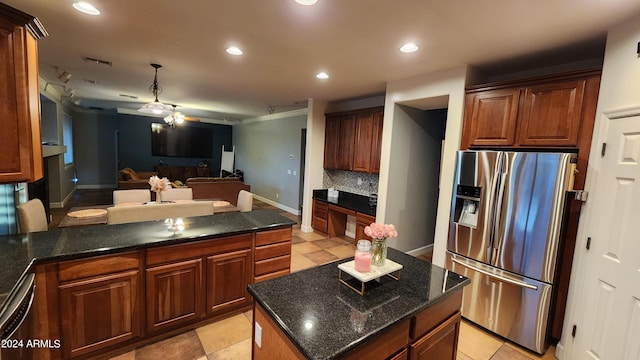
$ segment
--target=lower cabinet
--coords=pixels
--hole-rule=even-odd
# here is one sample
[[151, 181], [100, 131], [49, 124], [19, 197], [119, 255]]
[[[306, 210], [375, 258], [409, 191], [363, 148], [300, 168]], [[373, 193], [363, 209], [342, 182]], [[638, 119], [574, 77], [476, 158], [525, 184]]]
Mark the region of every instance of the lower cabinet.
[[[141, 333], [139, 271], [135, 268], [125, 271], [112, 272], [108, 269], [99, 267], [102, 260], [115, 261], [122, 260], [121, 256], [101, 257], [94, 268], [87, 271], [92, 265], [88, 262], [73, 262], [76, 269], [82, 269], [59, 285], [60, 322], [63, 354], [65, 358], [79, 356], [129, 340], [139, 337]], [[60, 277], [64, 279], [68, 273], [61, 265]], [[137, 266], [137, 259], [132, 264]], [[133, 259], [129, 258], [124, 261]]]
[[459, 332], [461, 317], [460, 313], [458, 312], [426, 335], [410, 345], [409, 360], [424, 360], [428, 359], [451, 360], [455, 360], [457, 353], [457, 347]]
[[251, 299], [246, 287], [250, 284], [251, 278], [252, 264], [251, 249], [247, 249], [239, 251], [215, 255], [207, 258], [207, 288], [206, 286], [207, 313], [214, 314], [219, 314], [244, 306], [251, 304]]
[[328, 204], [314, 199], [312, 205], [312, 227], [313, 229], [326, 234], [328, 230]]
[[254, 277], [253, 282], [255, 283], [281, 276], [286, 275], [290, 273], [292, 238], [292, 228], [279, 229], [257, 232], [255, 238]]
[[355, 239], [355, 243], [357, 246], [357, 241], [363, 239], [368, 240], [372, 239], [364, 233], [364, 228], [370, 225], [375, 222], [375, 217], [365, 214], [357, 212], [356, 215], [356, 222]]
[[203, 313], [202, 269], [203, 265], [201, 259], [193, 259], [149, 268], [146, 271], [146, 282], [147, 331], [152, 332], [197, 320]]

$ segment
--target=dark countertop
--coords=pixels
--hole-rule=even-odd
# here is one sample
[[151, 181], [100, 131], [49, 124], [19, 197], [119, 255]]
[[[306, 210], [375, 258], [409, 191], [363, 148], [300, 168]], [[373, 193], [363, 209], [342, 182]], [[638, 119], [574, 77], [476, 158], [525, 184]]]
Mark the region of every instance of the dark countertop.
[[362, 195], [339, 191], [339, 195], [337, 199], [329, 199], [327, 195], [327, 189], [319, 189], [317, 190], [313, 190], [313, 199], [337, 205], [344, 208], [376, 217], [376, 206], [369, 206], [369, 197]]
[[180, 233], [169, 232], [163, 221], [155, 221], [113, 225], [100, 225], [59, 229], [43, 232], [0, 236], [0, 263], [3, 267], [0, 271], [0, 309], [4, 309], [6, 296], [12, 291], [19, 280], [29, 272], [34, 264], [46, 262], [102, 255], [130, 250], [174, 244], [226, 236], [277, 227], [294, 225], [296, 222], [271, 210], [256, 210], [249, 212], [224, 213], [207, 216], [184, 218], [185, 230]]
[[[386, 276], [381, 279], [380, 286], [366, 291], [363, 297], [338, 282], [338, 264], [352, 260], [348, 258], [274, 279], [250, 285], [249, 290], [256, 300], [268, 313], [306, 357], [312, 359], [330, 359], [341, 356], [372, 337], [403, 320], [409, 318], [439, 300], [446, 301], [446, 296], [470, 283], [470, 279], [396, 250], [389, 247], [388, 258], [404, 266], [398, 282]], [[309, 330], [304, 323], [313, 323]]]

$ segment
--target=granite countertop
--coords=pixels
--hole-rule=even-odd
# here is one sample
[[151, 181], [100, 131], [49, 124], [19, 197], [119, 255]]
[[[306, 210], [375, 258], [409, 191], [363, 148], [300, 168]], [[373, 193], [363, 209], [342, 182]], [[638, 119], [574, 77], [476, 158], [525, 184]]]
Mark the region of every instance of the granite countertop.
[[327, 189], [320, 189], [316, 190], [313, 190], [313, 198], [328, 203], [337, 205], [344, 208], [376, 217], [376, 206], [369, 206], [369, 197], [364, 195], [355, 194], [347, 192], [339, 191], [339, 195], [337, 199], [329, 199], [327, 195]]
[[388, 258], [404, 266], [398, 282], [386, 276], [381, 279], [379, 286], [368, 290], [361, 296], [338, 281], [338, 264], [352, 260], [352, 258], [341, 260], [274, 279], [250, 285], [249, 290], [256, 300], [270, 315], [305, 356], [311, 359], [330, 359], [342, 356], [363, 342], [403, 320], [409, 318], [439, 300], [446, 301], [446, 296], [470, 283], [470, 279], [391, 248], [388, 248]]
[[3, 267], [0, 271], [0, 309], [4, 309], [6, 299], [20, 279], [30, 271], [33, 264], [101, 255], [145, 248], [195, 241], [284, 226], [294, 225], [296, 222], [271, 210], [256, 210], [249, 212], [224, 213], [207, 216], [184, 218], [185, 230], [178, 233], [169, 232], [163, 221], [155, 221], [113, 225], [102, 225], [59, 229], [43, 232], [0, 236], [0, 263]]

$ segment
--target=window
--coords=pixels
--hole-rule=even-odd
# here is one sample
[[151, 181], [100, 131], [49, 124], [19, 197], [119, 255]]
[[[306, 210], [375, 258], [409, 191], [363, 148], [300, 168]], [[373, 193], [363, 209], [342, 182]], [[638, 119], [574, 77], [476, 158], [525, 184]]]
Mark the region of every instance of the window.
[[67, 149], [64, 155], [64, 161], [65, 165], [72, 164], [74, 160], [73, 157], [73, 138], [72, 121], [72, 117], [65, 113], [63, 116], [63, 144], [66, 145]]

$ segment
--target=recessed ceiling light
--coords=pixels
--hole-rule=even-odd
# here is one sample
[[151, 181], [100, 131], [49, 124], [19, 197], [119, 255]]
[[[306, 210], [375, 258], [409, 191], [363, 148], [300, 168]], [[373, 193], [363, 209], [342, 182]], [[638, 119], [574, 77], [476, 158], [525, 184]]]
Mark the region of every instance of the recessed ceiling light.
[[403, 45], [402, 46], [400, 49], [401, 52], [408, 53], [414, 52], [418, 50], [418, 46], [416, 44], [412, 43], [407, 43]]
[[316, 0], [295, 0], [298, 4], [305, 5], [312, 5], [316, 3], [318, 1]]
[[228, 48], [227, 47], [226, 52], [232, 55], [234, 55], [238, 56], [243, 54], [243, 51], [239, 48], [235, 46], [232, 46]]
[[73, 3], [73, 7], [77, 10], [83, 13], [91, 15], [100, 15], [100, 11], [91, 4], [83, 1], [81, 1]]
[[328, 74], [324, 72], [321, 72], [316, 75], [316, 77], [319, 79], [328, 79], [329, 77], [329, 75]]

